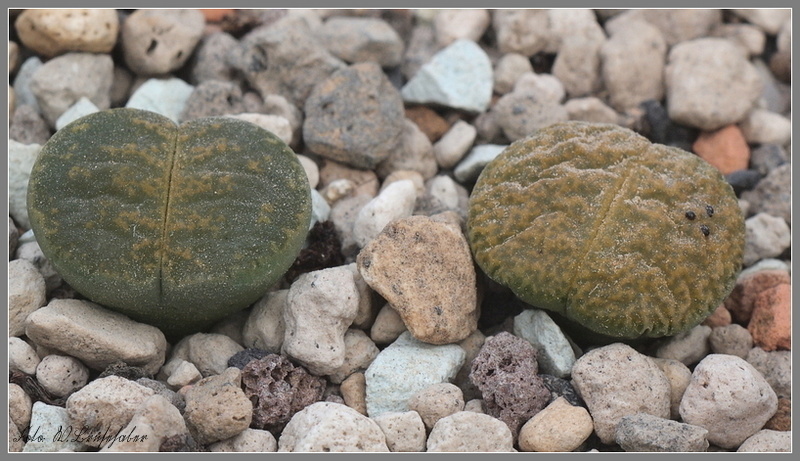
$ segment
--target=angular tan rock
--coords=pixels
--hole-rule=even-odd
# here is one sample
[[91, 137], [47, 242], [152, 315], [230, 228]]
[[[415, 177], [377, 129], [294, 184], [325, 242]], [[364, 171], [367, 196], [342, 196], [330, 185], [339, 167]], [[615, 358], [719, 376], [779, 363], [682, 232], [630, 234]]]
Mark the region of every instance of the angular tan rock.
[[464, 339], [476, 329], [478, 319], [476, 276], [469, 247], [464, 236], [458, 228], [419, 215], [390, 222], [380, 234], [361, 251], [357, 259], [358, 268], [366, 282], [396, 309], [413, 336], [421, 341], [433, 344], [450, 344]]
[[384, 433], [386, 437], [386, 442], [390, 451], [395, 452], [420, 452], [425, 451], [426, 433], [424, 424], [419, 414], [414, 411], [408, 411], [406, 412], [390, 412], [382, 414], [373, 418]]
[[38, 345], [54, 349], [77, 358], [90, 368], [101, 371], [110, 364], [120, 360], [131, 366], [141, 367], [148, 373], [155, 374], [164, 362], [167, 343], [163, 333], [155, 327], [136, 322], [119, 313], [113, 312], [91, 302], [74, 299], [53, 299], [48, 305], [39, 309], [28, 317], [26, 335]]
[[113, 440], [106, 444], [101, 451], [120, 452], [149, 452], [158, 451], [161, 444], [165, 438], [186, 434], [187, 428], [182, 415], [178, 409], [172, 405], [168, 399], [161, 395], [156, 394], [148, 398], [141, 404], [128, 424], [120, 433], [124, 437]]
[[43, 57], [52, 57], [67, 51], [78, 51], [100, 53], [107, 53], [111, 51], [116, 43], [119, 29], [119, 22], [117, 10], [112, 9], [27, 9], [20, 14], [15, 23], [15, 27], [23, 44]]
[[426, 428], [430, 430], [442, 418], [463, 410], [465, 405], [463, 394], [460, 388], [450, 383], [437, 383], [429, 386], [413, 395], [409, 400], [408, 405], [409, 409], [417, 412], [423, 420]]
[[24, 334], [27, 316], [46, 304], [46, 291], [44, 278], [37, 268], [30, 262], [26, 260], [14, 260], [8, 263], [8, 308], [9, 336], [20, 336]]

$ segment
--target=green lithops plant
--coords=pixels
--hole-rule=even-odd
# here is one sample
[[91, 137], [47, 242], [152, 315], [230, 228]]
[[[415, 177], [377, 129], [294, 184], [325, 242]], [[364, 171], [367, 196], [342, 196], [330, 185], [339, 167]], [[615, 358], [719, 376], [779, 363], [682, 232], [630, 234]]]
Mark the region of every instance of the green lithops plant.
[[511, 289], [520, 299], [537, 307], [549, 309], [601, 335], [627, 339], [672, 335], [695, 326], [711, 313], [732, 290], [742, 262], [744, 247], [744, 219], [733, 191], [717, 170], [695, 155], [676, 148], [650, 143], [646, 138], [616, 125], [567, 122], [552, 125], [510, 145], [482, 171], [469, 201], [468, 236], [477, 263], [489, 277]]
[[43, 147], [30, 175], [28, 207], [32, 229], [42, 250], [67, 283], [89, 299], [140, 321], [160, 327], [169, 338], [201, 330], [227, 315], [248, 306], [266, 292], [291, 265], [305, 240], [311, 217], [310, 187], [304, 170], [291, 149], [274, 134], [248, 122], [220, 116], [189, 121], [179, 126], [156, 113], [132, 109], [113, 109], [82, 117], [57, 132]]

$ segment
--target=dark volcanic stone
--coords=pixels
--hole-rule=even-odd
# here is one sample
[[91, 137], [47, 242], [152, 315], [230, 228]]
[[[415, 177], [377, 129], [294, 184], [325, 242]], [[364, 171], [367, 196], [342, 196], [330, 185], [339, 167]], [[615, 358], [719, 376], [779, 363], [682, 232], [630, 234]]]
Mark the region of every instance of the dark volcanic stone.
[[99, 379], [110, 376], [118, 376], [133, 381], [135, 381], [141, 378], [152, 378], [153, 376], [145, 371], [142, 367], [130, 366], [123, 362], [119, 361], [107, 366], [96, 379]]
[[254, 348], [249, 348], [238, 352], [229, 358], [227, 363], [229, 367], [234, 367], [242, 369], [251, 361], [260, 359], [270, 354], [270, 352], [262, 349]]
[[571, 405], [576, 406], [586, 407], [585, 403], [575, 390], [569, 381], [552, 375], [544, 374], [540, 374], [539, 376], [543, 381], [545, 385], [551, 393], [550, 403], [551, 402], [559, 397], [564, 397]]
[[487, 414], [496, 417], [507, 424], [515, 438], [522, 424], [544, 408], [550, 400], [550, 391], [545, 385], [543, 381], [538, 375], [537, 351], [529, 342], [506, 332], [502, 332], [494, 336], [488, 338], [472, 363], [470, 379], [482, 393]]
[[753, 189], [758, 183], [761, 178], [759, 171], [752, 169], [747, 169], [745, 170], [738, 170], [726, 175], [726, 181], [730, 184], [737, 196], [741, 194], [742, 192]]
[[292, 364], [286, 357], [275, 354], [270, 354], [260, 359], [249, 362], [242, 370], [242, 384], [245, 393], [253, 404], [253, 417], [250, 427], [269, 430], [277, 435], [296, 412], [322, 399], [326, 384], [324, 379], [310, 374], [303, 368]]

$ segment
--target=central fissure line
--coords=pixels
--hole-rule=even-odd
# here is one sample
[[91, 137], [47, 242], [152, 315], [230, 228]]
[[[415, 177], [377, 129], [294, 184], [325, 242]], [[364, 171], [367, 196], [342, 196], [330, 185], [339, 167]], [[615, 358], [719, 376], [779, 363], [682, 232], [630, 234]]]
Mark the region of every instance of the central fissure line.
[[159, 300], [163, 299], [164, 289], [163, 285], [164, 275], [164, 268], [166, 259], [168, 226], [170, 211], [173, 176], [178, 155], [177, 151], [178, 145], [178, 138], [179, 134], [177, 130], [171, 147], [169, 150], [170, 154], [166, 176], [166, 195], [164, 203], [164, 207], [162, 225], [162, 233], [159, 247], [159, 261], [157, 277], [157, 289]]
[[572, 268], [572, 279], [569, 284], [569, 293], [565, 299], [564, 312], [566, 313], [577, 290], [576, 284], [578, 277], [578, 266], [583, 265], [596, 243], [599, 234], [605, 226], [607, 218], [614, 204], [624, 189], [627, 181], [632, 177], [632, 169], [625, 168], [627, 161], [624, 160], [617, 165], [624, 171], [610, 189], [593, 224], [593, 231], [587, 240], [581, 253], [582, 258], [576, 261]]

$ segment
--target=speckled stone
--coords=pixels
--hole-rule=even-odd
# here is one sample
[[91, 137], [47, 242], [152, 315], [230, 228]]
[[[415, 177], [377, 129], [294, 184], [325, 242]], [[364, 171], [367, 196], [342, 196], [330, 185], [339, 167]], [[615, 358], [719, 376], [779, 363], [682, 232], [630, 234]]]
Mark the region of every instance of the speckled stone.
[[25, 10], [18, 16], [14, 24], [22, 44], [41, 56], [49, 58], [68, 51], [77, 51], [97, 53], [109, 53], [116, 43], [119, 29], [118, 11], [111, 9], [38, 9], [34, 8]]
[[121, 40], [124, 59], [130, 70], [139, 75], [159, 75], [166, 74], [179, 68], [187, 61], [201, 38], [205, 21], [203, 15], [197, 10], [188, 9], [178, 10], [141, 9], [134, 12], [123, 22], [121, 30]]
[[378, 425], [372, 420], [345, 405], [328, 402], [317, 402], [297, 413], [289, 422], [278, 440], [278, 452], [388, 452], [385, 435]]
[[764, 377], [779, 397], [791, 398], [792, 391], [791, 386], [792, 367], [791, 364], [791, 351], [765, 351], [759, 347], [755, 347], [747, 354], [746, 361], [755, 367]]
[[767, 213], [773, 216], [780, 217], [784, 219], [789, 225], [791, 222], [791, 164], [783, 164], [770, 171], [766, 177], [762, 179], [754, 189], [743, 193], [742, 198], [751, 204], [752, 209]]
[[391, 412], [382, 414], [373, 418], [373, 419], [379, 426], [386, 436], [386, 442], [390, 451], [395, 452], [421, 452], [425, 450], [426, 436], [427, 436], [424, 424], [418, 413], [414, 411], [408, 411], [406, 412]]
[[616, 430], [616, 441], [625, 451], [632, 452], [705, 452], [710, 444], [706, 438], [708, 431], [702, 427], [689, 424], [685, 424], [643, 413], [638, 413], [633, 415], [626, 416], [621, 419]]
[[710, 347], [708, 343], [708, 339], [712, 331], [710, 327], [703, 325], [697, 325], [691, 329], [668, 338], [659, 347], [656, 351], [655, 356], [659, 358], [665, 358], [678, 360], [688, 366], [692, 365], [698, 362], [710, 352]]
[[594, 430], [591, 417], [585, 408], [571, 405], [564, 397], [559, 397], [525, 423], [520, 430], [519, 437], [519, 446], [521, 451], [550, 452], [569, 452], [578, 449], [588, 438]]
[[765, 379], [754, 367], [739, 357], [719, 354], [713, 354], [708, 356], [695, 367], [690, 384], [687, 388], [680, 405], [680, 413], [684, 422], [704, 427], [708, 430], [708, 442], [724, 448], [735, 448], [760, 429], [773, 416], [777, 409], [777, 396]]
[[376, 62], [383, 67], [392, 67], [400, 64], [404, 48], [402, 39], [392, 27], [385, 21], [379, 18], [334, 16], [325, 21], [322, 26], [316, 32], [316, 36], [332, 54], [349, 63], [372, 61]]
[[708, 338], [709, 343], [712, 353], [734, 355], [744, 359], [747, 355], [753, 346], [753, 337], [747, 329], [737, 324], [729, 324], [731, 325], [717, 327], [713, 328]]
[[495, 281], [510, 288], [520, 298], [532, 305], [560, 313], [600, 334], [628, 338], [672, 335], [698, 324], [714, 310], [734, 287], [744, 248], [744, 220], [733, 191], [718, 171], [690, 153], [650, 142], [620, 126], [574, 122], [557, 123], [509, 146], [483, 170], [469, 200], [468, 236], [477, 264]]
[[663, 372], [670, 384], [670, 418], [677, 421], [680, 417], [679, 408], [682, 397], [691, 379], [691, 371], [688, 367], [678, 360], [665, 358], [653, 358], [654, 362]]
[[462, 411], [440, 419], [431, 431], [427, 441], [427, 452], [509, 452], [514, 451], [512, 434], [508, 427], [501, 421], [488, 415], [467, 411]]

